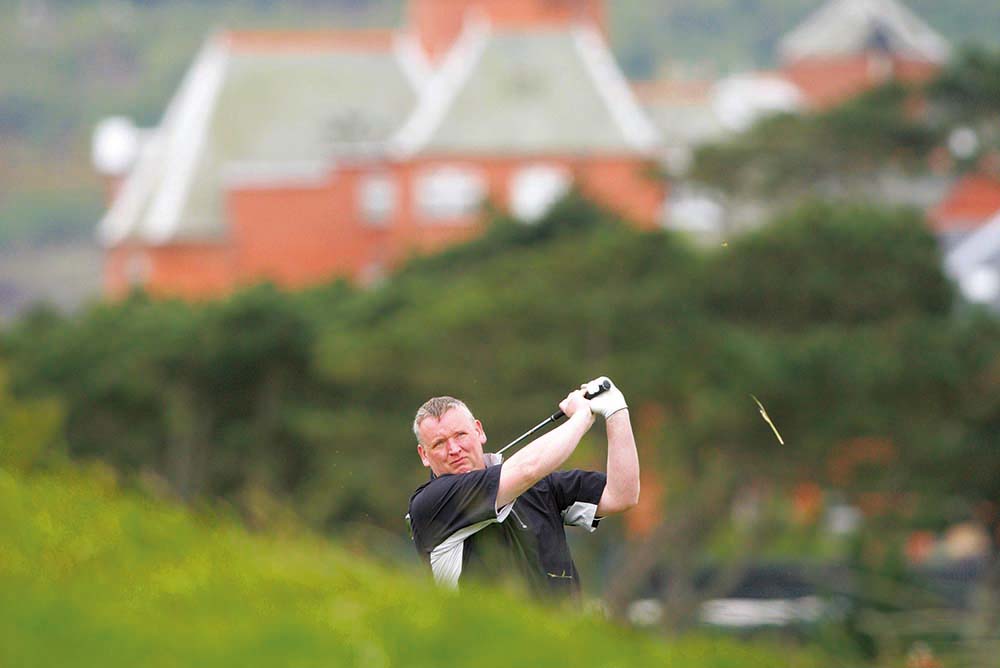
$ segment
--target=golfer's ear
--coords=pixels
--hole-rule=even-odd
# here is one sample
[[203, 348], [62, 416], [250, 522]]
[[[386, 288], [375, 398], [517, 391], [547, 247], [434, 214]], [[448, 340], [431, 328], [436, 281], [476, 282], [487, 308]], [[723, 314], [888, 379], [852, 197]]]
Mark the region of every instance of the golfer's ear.
[[480, 420], [476, 419], [475, 422], [479, 436], [481, 445], [487, 443], [487, 438], [484, 430]]
[[430, 464], [426, 456], [422, 445], [418, 443], [417, 446], [418, 455], [419, 455], [422, 462], [425, 467], [429, 467]]

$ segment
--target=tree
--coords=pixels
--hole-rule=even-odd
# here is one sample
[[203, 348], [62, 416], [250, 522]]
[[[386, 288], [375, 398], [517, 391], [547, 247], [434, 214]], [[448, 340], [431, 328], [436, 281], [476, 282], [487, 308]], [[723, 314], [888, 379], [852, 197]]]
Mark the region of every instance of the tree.
[[[642, 449], [648, 524], [644, 532], [613, 522], [576, 553], [581, 562], [624, 564], [604, 584], [619, 615], [638, 594], [662, 596], [671, 629], [693, 623], [703, 598], [727, 589], [751, 561], [767, 554], [848, 558], [825, 546], [814, 509], [802, 515], [793, 502], [802, 488], [822, 497], [824, 489], [871, 511], [865, 546], [893, 540], [913, 526], [941, 526], [945, 507], [965, 512], [994, 497], [1000, 348], [996, 321], [955, 305], [933, 239], [914, 212], [814, 204], [791, 211], [770, 225], [714, 250], [699, 250], [667, 231], [637, 232], [573, 197], [534, 228], [498, 219], [482, 238], [436, 257], [416, 260], [383, 285], [361, 291], [341, 282], [296, 295], [262, 286], [217, 303], [194, 305], [135, 297], [69, 318], [29, 318], [5, 336], [3, 350], [18, 397], [56, 395], [68, 411], [64, 437], [73, 456], [102, 456], [125, 470], [160, 471], [187, 499], [215, 495], [237, 501], [264, 492], [292, 505], [309, 523], [413, 561], [401, 520], [410, 492], [424, 480], [409, 427], [415, 410], [429, 396], [448, 394], [464, 398], [485, 424], [490, 446], [499, 447], [549, 413], [555, 401], [583, 380], [605, 373], [619, 381], [629, 400]], [[570, 465], [601, 468], [605, 455], [596, 432], [583, 441]], [[781, 446], [753, 399], [759, 399], [786, 443]], [[876, 574], [881, 563], [863, 547], [860, 564]], [[715, 573], [708, 587], [699, 583], [705, 571]]]

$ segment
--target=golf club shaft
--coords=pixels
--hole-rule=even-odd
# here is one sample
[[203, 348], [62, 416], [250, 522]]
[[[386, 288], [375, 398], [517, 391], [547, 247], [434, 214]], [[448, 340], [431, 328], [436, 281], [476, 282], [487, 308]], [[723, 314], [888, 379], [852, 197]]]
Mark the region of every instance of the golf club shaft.
[[[558, 410], [550, 416], [532, 428], [498, 451], [496, 454], [502, 454], [503, 452], [549, 424], [557, 422], [566, 416], [562, 410]], [[593, 394], [589, 392], [585, 393], [585, 398], [590, 399], [610, 389], [610, 382], [604, 381]]]

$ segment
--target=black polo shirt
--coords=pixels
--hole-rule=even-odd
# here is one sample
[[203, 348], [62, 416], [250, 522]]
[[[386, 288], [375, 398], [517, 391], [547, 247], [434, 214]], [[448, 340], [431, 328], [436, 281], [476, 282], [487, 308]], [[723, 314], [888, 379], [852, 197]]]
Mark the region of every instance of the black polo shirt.
[[494, 582], [512, 579], [526, 581], [532, 590], [542, 593], [568, 594], [580, 592], [579, 576], [568, 547], [564, 526], [579, 526], [592, 532], [598, 526], [597, 507], [606, 483], [606, 474], [581, 470], [559, 471], [546, 476], [511, 503], [497, 510], [495, 506], [501, 467], [497, 465], [466, 473], [436, 477], [416, 490], [410, 499], [409, 516], [414, 543], [419, 554], [430, 565], [436, 582], [453, 587], [472, 579]]

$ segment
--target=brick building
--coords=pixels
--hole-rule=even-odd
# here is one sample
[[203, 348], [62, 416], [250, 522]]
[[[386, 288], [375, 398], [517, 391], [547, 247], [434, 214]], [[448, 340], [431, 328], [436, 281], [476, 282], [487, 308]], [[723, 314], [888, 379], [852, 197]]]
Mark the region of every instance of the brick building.
[[780, 73], [801, 90], [806, 108], [817, 109], [828, 108], [892, 80], [908, 82], [922, 82], [932, 78], [949, 59], [950, 48], [946, 40], [921, 19], [896, 0], [831, 0], [784, 37], [779, 44]]
[[1000, 312], [1000, 178], [994, 168], [966, 175], [959, 179], [938, 205], [929, 211], [928, 218], [942, 248], [945, 271], [955, 282], [966, 300], [989, 307], [995, 312]]
[[664, 185], [649, 176], [648, 162], [656, 156], [659, 135], [636, 100], [606, 45], [603, 0], [410, 0], [406, 25], [396, 30], [348, 32], [222, 32], [209, 37], [165, 113], [114, 186], [115, 196], [98, 232], [106, 248], [105, 293], [116, 297], [139, 285], [154, 294], [196, 299], [226, 294], [237, 287], [267, 279], [292, 289], [343, 276], [362, 283], [377, 279], [415, 253], [428, 252], [475, 235], [481, 230], [481, 205], [488, 200], [531, 224], [572, 185], [643, 226], [656, 225], [666, 194]]

